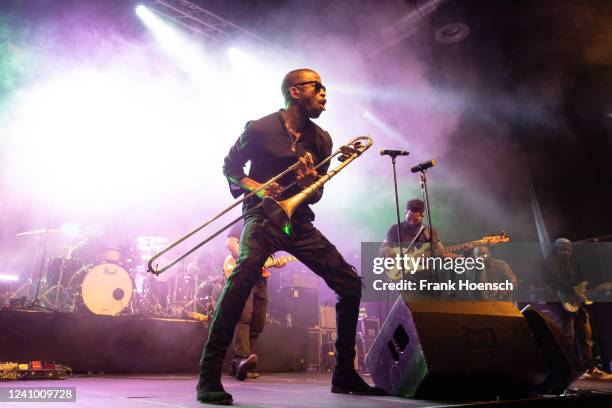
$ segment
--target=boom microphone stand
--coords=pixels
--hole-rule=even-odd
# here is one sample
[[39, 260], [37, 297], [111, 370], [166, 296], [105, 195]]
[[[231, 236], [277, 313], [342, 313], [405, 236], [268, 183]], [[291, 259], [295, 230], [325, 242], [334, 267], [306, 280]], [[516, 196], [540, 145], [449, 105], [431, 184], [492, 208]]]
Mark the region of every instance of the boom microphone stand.
[[[391, 157], [393, 173], [394, 184], [395, 200], [396, 209], [397, 225], [397, 233], [400, 255], [403, 260], [404, 252], [402, 248], [401, 235], [400, 213], [399, 209], [398, 188], [396, 169], [396, 156], [406, 156], [410, 153], [406, 151], [394, 150], [381, 150], [379, 154]], [[406, 275], [404, 264], [405, 263], [401, 262], [401, 267], [402, 281], [405, 279]]]
[[[411, 170], [413, 173], [420, 172], [420, 186], [423, 194], [424, 210], [426, 212], [427, 220], [427, 227], [430, 256], [432, 257], [434, 256], [433, 249], [433, 244], [434, 246], [432, 231], [433, 230], [431, 218], [429, 199], [428, 191], [427, 186], [427, 179], [426, 174], [428, 169], [436, 165], [436, 160], [429, 160], [429, 161], [421, 163], [412, 167]], [[425, 227], [421, 226], [421, 229], [413, 241], [412, 245], [424, 231]]]

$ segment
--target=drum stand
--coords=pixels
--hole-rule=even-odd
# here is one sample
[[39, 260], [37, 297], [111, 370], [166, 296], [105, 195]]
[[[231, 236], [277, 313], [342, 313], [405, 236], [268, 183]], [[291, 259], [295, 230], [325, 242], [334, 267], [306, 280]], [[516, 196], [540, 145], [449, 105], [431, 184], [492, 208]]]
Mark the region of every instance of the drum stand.
[[197, 313], [198, 300], [199, 280], [199, 275], [196, 274], [194, 279], [193, 290], [193, 294], [191, 299], [186, 303], [182, 306], [183, 310], [186, 311], [193, 305], [191, 312], [196, 313]]
[[[65, 268], [66, 268], [66, 258], [62, 257], [62, 259], [59, 272], [58, 283], [45, 291], [41, 296], [41, 299], [52, 308], [57, 311], [63, 310], [68, 311], [68, 293], [62, 284], [62, 280]], [[55, 297], [54, 301], [48, 299], [48, 295], [53, 293], [55, 290]], [[60, 305], [60, 293], [64, 294], [62, 298], [64, 304]]]
[[167, 307], [165, 311], [161, 303], [153, 293], [151, 288], [151, 284], [153, 277], [148, 275], [144, 281], [143, 293], [141, 298], [138, 302], [140, 307], [140, 312], [150, 317], [163, 317], [167, 316]]
[[[172, 296], [168, 295], [168, 313], [174, 317], [179, 318], [184, 318], [185, 314], [194, 313], [198, 313], [198, 300], [199, 276], [197, 273], [193, 274], [183, 272], [178, 274], [174, 279], [174, 287], [172, 291]], [[183, 295], [179, 289], [179, 287], [184, 289], [186, 286], [188, 289], [187, 295]], [[183, 281], [187, 278], [189, 285], [182, 285]]]
[[[25, 309], [42, 311], [46, 311], [57, 312], [54, 308], [48, 307], [41, 304], [41, 298], [39, 298], [40, 288], [42, 277], [43, 271], [48, 262], [45, 262], [46, 255], [48, 243], [49, 232], [50, 228], [47, 224], [45, 235], [44, 244], [41, 250], [39, 243], [37, 246], [37, 252], [41, 252], [40, 255], [40, 263], [38, 269], [38, 274], [35, 293], [34, 298], [24, 305]], [[36, 263], [34, 260], [33, 265], [32, 277], [36, 267]], [[29, 284], [30, 288], [33, 281], [31, 277]], [[16, 293], [22, 288], [19, 288]]]

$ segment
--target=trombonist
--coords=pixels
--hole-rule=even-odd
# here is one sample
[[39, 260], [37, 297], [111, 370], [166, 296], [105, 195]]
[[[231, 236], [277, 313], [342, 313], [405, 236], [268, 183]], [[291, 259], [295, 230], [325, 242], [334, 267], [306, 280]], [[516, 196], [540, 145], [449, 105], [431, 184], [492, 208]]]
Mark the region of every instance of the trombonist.
[[[272, 253], [281, 250], [289, 252], [318, 275], [336, 292], [338, 299], [336, 307], [338, 336], [336, 342], [337, 358], [332, 380], [331, 392], [373, 395], [385, 395], [382, 390], [368, 385], [354, 370], [356, 328], [361, 294], [361, 280], [352, 266], [347, 263], [338, 251], [312, 223], [315, 217], [310, 205], [320, 200], [323, 193], [322, 187], [298, 207], [293, 215], [290, 228], [278, 229], [267, 220], [262, 208], [253, 209], [265, 194], [279, 200], [294, 195], [317, 180], [318, 175], [314, 167], [332, 153], [332, 143], [330, 135], [310, 120], [319, 117], [325, 109], [326, 89], [317, 73], [309, 69], [299, 69], [290, 72], [284, 77], [281, 86], [286, 108], [249, 123], [224, 160], [223, 171], [229, 182], [232, 195], [236, 197], [257, 189], [261, 184], [285, 170], [299, 160], [300, 164], [293, 173], [288, 174], [244, 203], [245, 222], [240, 243], [240, 255], [235, 268], [228, 280], [218, 303], [200, 363], [200, 376], [197, 387], [197, 397], [199, 401], [212, 404], [227, 404], [232, 402], [232, 396], [224, 390], [221, 381], [222, 364], [236, 325], [252, 287], [260, 277], [263, 264]], [[295, 185], [284, 191], [279, 187], [295, 181]], [[244, 172], [244, 165], [251, 161], [248, 177]], [[329, 162], [319, 168], [322, 173], [327, 173]], [[254, 79], [253, 86], [259, 86]]]

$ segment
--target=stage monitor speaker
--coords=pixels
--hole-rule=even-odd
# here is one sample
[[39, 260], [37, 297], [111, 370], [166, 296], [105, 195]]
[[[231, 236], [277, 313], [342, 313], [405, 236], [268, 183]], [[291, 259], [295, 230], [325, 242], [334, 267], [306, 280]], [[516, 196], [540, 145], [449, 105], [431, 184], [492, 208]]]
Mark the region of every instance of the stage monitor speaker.
[[408, 398], [485, 397], [525, 395], [533, 391], [543, 382], [547, 374], [544, 360], [524, 318], [511, 302], [435, 302], [405, 303], [399, 296], [366, 358], [366, 365], [376, 385], [392, 395]]
[[527, 306], [522, 312], [542, 352], [545, 361], [547, 365], [549, 374], [543, 383], [539, 386], [538, 391], [545, 394], [561, 394], [572, 383], [579, 378], [584, 371], [581, 367], [581, 364], [574, 346], [559, 326], [551, 319], [541, 312], [531, 306]]

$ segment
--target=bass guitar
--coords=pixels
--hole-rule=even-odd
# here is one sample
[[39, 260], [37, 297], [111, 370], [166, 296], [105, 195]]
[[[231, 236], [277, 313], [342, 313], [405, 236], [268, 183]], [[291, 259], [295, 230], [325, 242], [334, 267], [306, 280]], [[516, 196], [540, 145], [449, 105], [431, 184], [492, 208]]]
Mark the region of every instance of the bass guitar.
[[[509, 236], [504, 230], [500, 234], [490, 235], [484, 235], [481, 239], [451, 246], [445, 246], [446, 251], [450, 253], [465, 251], [481, 245], [492, 245], [511, 241]], [[414, 247], [408, 252], [403, 252], [408, 258], [409, 265], [413, 265], [410, 259], [418, 260], [418, 258], [431, 256], [430, 244], [428, 241], [423, 243], [416, 243]], [[402, 276], [402, 269], [394, 267], [387, 270], [387, 277], [392, 280], [399, 280]], [[410, 269], [409, 273], [418, 272], [424, 270], [425, 262], [414, 262], [414, 265], [419, 265], [414, 269]], [[393, 250], [396, 255], [400, 254], [399, 247], [394, 247]]]

